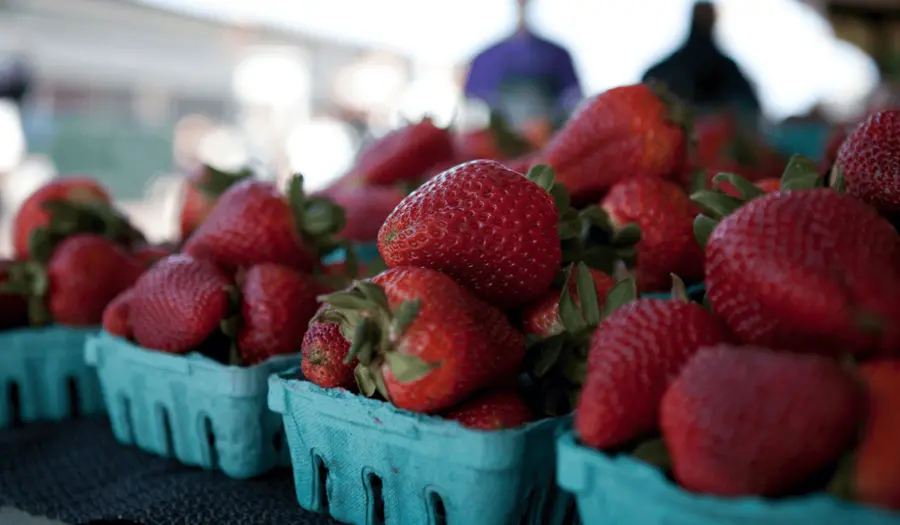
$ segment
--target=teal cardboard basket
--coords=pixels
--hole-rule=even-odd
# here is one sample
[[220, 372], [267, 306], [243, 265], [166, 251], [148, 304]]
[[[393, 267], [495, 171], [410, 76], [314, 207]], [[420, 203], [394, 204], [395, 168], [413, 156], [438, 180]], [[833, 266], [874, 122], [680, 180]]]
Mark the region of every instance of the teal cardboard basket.
[[78, 415], [89, 415], [102, 413], [104, 406], [95, 372], [83, 362], [83, 350], [86, 338], [98, 329], [71, 328], [55, 326], [36, 329], [25, 328], [0, 332], [0, 429], [18, 422], [26, 423], [43, 420], [61, 420]]
[[[360, 244], [355, 244], [354, 248], [359, 263], [367, 264], [381, 256], [378, 250], [377, 243], [362, 243]], [[326, 255], [323, 259], [324, 264], [335, 264], [343, 262], [346, 257], [346, 250], [339, 248]]]
[[578, 444], [572, 431], [560, 435], [558, 442], [558, 467], [557, 478], [561, 487], [575, 496], [581, 521], [585, 525], [893, 525], [900, 524], [900, 515], [890, 513], [837, 500], [826, 495], [816, 495], [772, 501], [749, 497], [726, 499], [691, 493], [675, 485], [656, 469], [625, 454], [613, 457]]
[[[686, 288], [687, 295], [692, 299], [701, 298], [705, 292], [705, 286], [703, 282], [699, 283], [693, 284]], [[640, 294], [642, 298], [649, 298], [668, 299], [672, 296], [671, 292], [651, 292], [649, 293]]]
[[251, 367], [226, 366], [199, 354], [177, 355], [144, 349], [127, 341], [103, 332], [87, 341], [83, 359], [96, 368], [114, 434], [119, 443], [134, 445], [145, 451], [167, 457], [174, 457], [186, 465], [220, 470], [229, 477], [243, 479], [260, 475], [276, 467], [289, 465], [290, 459], [285, 443], [281, 417], [267, 409], [268, 375], [299, 365], [299, 356], [277, 357]]
[[297, 378], [297, 372], [291, 371], [270, 377], [269, 408], [283, 415], [291, 454], [297, 500], [303, 509], [332, 515], [336, 520], [355, 525], [558, 525], [564, 522], [572, 498], [557, 489], [554, 478], [555, 451], [554, 440], [557, 428], [569, 421], [568, 417], [540, 421], [518, 429], [490, 432], [468, 430], [457, 423], [403, 411], [383, 402], [358, 396], [341, 389], [323, 389]]

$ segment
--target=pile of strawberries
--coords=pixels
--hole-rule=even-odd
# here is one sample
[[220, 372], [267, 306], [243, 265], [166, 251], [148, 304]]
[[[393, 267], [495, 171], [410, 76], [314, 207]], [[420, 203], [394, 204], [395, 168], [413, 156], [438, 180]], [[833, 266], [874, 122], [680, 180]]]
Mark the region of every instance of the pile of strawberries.
[[73, 327], [99, 326], [104, 309], [111, 300], [134, 283], [147, 267], [172, 252], [168, 247], [147, 245], [143, 236], [113, 205], [108, 190], [92, 179], [85, 177], [71, 177], [50, 182], [31, 195], [17, 211], [13, 223], [14, 259], [0, 262], [0, 329], [46, 326], [53, 323]]

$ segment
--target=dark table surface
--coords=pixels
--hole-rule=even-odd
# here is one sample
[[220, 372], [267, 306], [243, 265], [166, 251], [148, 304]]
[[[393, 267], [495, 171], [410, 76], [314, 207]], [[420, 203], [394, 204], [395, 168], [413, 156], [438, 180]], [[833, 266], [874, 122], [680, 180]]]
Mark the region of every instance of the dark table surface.
[[329, 518], [303, 511], [296, 503], [291, 475], [288, 470], [279, 471], [262, 478], [248, 481], [231, 480], [220, 473], [185, 467], [172, 460], [163, 459], [116, 443], [106, 419], [89, 419], [71, 422], [34, 424], [21, 428], [0, 431], [0, 508], [12, 507], [36, 516], [44, 516], [74, 525], [100, 520], [124, 519], [143, 525], [339, 525]]

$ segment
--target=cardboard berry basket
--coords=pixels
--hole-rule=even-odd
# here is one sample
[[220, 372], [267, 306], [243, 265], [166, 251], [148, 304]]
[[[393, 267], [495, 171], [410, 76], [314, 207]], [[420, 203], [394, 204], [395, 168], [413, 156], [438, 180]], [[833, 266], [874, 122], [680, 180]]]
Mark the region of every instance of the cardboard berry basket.
[[285, 445], [281, 417], [266, 408], [268, 375], [299, 365], [299, 356], [276, 357], [251, 367], [226, 366], [200, 354], [176, 355], [144, 349], [126, 340], [102, 332], [86, 341], [83, 359], [96, 368], [114, 434], [118, 441], [158, 455], [175, 458], [186, 465], [220, 470], [229, 477], [243, 479], [260, 475], [276, 467], [289, 465], [290, 459]]
[[102, 412], [104, 408], [99, 386], [95, 372], [83, 362], [83, 350], [86, 338], [97, 330], [93, 328], [73, 328], [53, 326], [41, 328], [23, 328], [0, 332], [0, 429], [20, 422], [25, 423], [43, 420], [61, 420], [80, 415], [90, 415]]
[[[687, 296], [693, 300], [701, 300], [705, 292], [705, 286], [702, 282], [693, 284], [687, 287], [685, 291]], [[671, 292], [654, 292], [641, 294], [641, 298], [649, 298], [670, 299], [672, 296]]]
[[569, 417], [543, 420], [515, 429], [493, 432], [469, 430], [454, 422], [397, 409], [388, 403], [359, 396], [342, 389], [324, 389], [296, 378], [298, 373], [291, 371], [270, 377], [269, 408], [283, 415], [291, 457], [298, 503], [305, 509], [331, 515], [335, 520], [356, 525], [382, 524], [389, 525], [554, 525], [563, 524], [572, 499], [556, 488], [554, 478], [555, 451], [554, 440], [557, 429], [569, 421]]
[[578, 444], [572, 431], [561, 433], [557, 443], [558, 451], [557, 478], [561, 487], [575, 496], [582, 525], [878, 525], [895, 525], [900, 522], [900, 515], [841, 501], [824, 494], [772, 500], [748, 497], [729, 499], [691, 493], [671, 482], [659, 470], [628, 455], [611, 456]]

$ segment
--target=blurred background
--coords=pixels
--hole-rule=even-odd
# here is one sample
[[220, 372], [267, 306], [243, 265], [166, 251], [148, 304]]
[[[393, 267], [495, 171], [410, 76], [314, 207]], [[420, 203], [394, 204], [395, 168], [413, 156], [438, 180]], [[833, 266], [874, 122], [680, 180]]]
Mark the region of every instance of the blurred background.
[[[487, 108], [463, 95], [471, 57], [514, 32], [517, 22], [516, 3], [510, 0], [380, 0], [0, 0], [0, 213], [0, 252], [7, 253], [9, 213], [36, 187], [59, 174], [88, 173], [108, 185], [136, 223], [156, 242], [174, 237], [184, 176], [203, 161], [224, 170], [253, 164], [273, 179], [300, 170], [312, 190], [323, 188], [347, 171], [360, 147], [401, 123], [430, 115], [437, 124], [464, 128], [486, 125]], [[789, 150], [824, 148], [828, 127], [855, 119], [870, 108], [893, 103], [900, 72], [900, 2], [879, 1], [720, 0], [715, 39], [755, 85], [766, 132], [776, 146]], [[532, 0], [528, 17], [531, 29], [569, 50], [584, 95], [640, 81], [645, 71], [681, 44], [688, 29], [693, 0]], [[789, 140], [791, 127], [803, 127], [806, 144], [799, 146]]]

